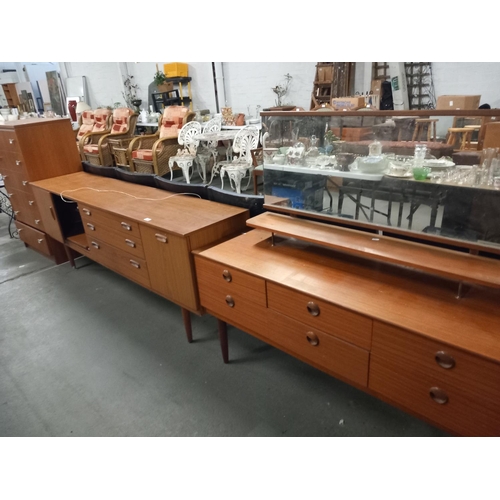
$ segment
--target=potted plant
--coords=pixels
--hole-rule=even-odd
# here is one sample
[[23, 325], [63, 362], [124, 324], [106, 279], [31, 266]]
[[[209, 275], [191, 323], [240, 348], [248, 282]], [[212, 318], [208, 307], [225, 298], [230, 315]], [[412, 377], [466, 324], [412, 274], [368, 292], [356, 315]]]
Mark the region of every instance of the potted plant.
[[131, 108], [135, 107], [137, 112], [142, 101], [138, 96], [139, 89], [139, 85], [134, 83], [134, 79], [133, 75], [128, 75], [124, 82], [125, 91], [122, 92], [123, 97], [128, 107]]
[[167, 82], [167, 78], [165, 74], [161, 71], [157, 70], [155, 74], [154, 73], [153, 81], [157, 87], [160, 92], [167, 92], [173, 89], [173, 85], [171, 82]]

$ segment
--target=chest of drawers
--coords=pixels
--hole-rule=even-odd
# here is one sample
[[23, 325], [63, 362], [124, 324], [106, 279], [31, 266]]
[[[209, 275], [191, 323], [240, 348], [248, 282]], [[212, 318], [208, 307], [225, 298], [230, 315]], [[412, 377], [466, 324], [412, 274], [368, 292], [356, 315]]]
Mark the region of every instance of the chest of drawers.
[[[17, 227], [21, 230], [18, 235], [29, 247], [53, 259], [57, 263], [67, 261], [66, 249], [46, 233], [39, 206], [29, 183], [36, 180], [81, 170], [81, 162], [74, 146], [74, 136], [69, 119], [33, 119], [5, 123], [0, 126], [0, 172], [4, 178], [5, 186], [13, 208]], [[43, 245], [33, 243], [41, 239], [45, 241]]]

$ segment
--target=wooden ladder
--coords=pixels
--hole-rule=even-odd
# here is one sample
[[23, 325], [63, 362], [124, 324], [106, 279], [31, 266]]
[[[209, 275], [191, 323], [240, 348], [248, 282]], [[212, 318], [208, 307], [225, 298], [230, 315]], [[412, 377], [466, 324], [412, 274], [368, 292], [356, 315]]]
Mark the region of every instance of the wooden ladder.
[[310, 109], [313, 109], [322, 104], [330, 104], [333, 97], [343, 97], [351, 95], [354, 73], [354, 67], [355, 63], [343, 62], [317, 62], [316, 69], [312, 92]]

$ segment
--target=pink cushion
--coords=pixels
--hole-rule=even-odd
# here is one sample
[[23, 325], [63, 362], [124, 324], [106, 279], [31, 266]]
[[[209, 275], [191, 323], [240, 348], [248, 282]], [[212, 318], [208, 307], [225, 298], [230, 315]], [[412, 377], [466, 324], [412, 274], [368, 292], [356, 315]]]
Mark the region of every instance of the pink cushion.
[[93, 128], [93, 124], [82, 124], [78, 131], [77, 136], [77, 141], [78, 141], [87, 133], [92, 132]]
[[102, 132], [107, 130], [107, 118], [111, 115], [111, 111], [107, 109], [98, 109], [94, 111], [94, 117], [95, 121], [94, 126], [92, 132]]
[[160, 138], [169, 137], [178, 137], [179, 132], [183, 125], [184, 118], [189, 111], [189, 107], [179, 106], [168, 106], [164, 111], [161, 124], [159, 136]]
[[128, 132], [130, 120], [130, 116], [134, 113], [131, 109], [127, 108], [118, 108], [113, 111], [113, 125], [111, 131], [112, 134], [124, 133]]
[[84, 152], [93, 154], [97, 154], [99, 153], [99, 149], [98, 145], [90, 144], [88, 145], [84, 145]]
[[132, 158], [149, 161], [153, 160], [152, 154], [152, 150], [144, 149], [140, 149], [132, 151]]

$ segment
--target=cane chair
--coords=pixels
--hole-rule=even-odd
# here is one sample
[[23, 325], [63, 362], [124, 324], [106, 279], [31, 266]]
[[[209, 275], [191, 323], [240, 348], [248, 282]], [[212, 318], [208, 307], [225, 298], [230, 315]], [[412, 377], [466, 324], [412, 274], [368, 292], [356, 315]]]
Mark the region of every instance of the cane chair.
[[104, 133], [96, 133], [92, 132], [87, 138], [91, 140], [85, 143], [81, 149], [86, 161], [98, 165], [109, 166], [113, 166], [113, 156], [110, 144], [117, 145], [122, 145], [121, 141], [130, 138], [134, 135], [138, 114], [133, 110], [129, 108], [117, 108], [112, 113], [111, 129]]
[[92, 132], [95, 124], [94, 111], [92, 110], [87, 110], [82, 112], [78, 120], [79, 124], [79, 128], [76, 132], [76, 143], [78, 151], [81, 156], [80, 143], [81, 139], [88, 133]]
[[199, 140], [197, 137], [201, 132], [201, 123], [194, 121], [192, 121], [183, 126], [179, 133], [178, 144], [184, 148], [182, 149], [178, 149], [176, 155], [170, 157], [169, 161], [170, 179], [173, 180], [173, 171], [176, 164], [182, 171], [185, 180], [189, 185], [192, 174], [193, 165], [196, 160], [197, 149], [199, 145]]
[[[110, 132], [111, 126], [112, 113], [111, 110], [104, 108], [99, 108], [93, 111], [88, 110], [84, 113], [93, 113], [93, 124], [92, 129], [81, 136], [78, 143], [81, 159], [88, 162], [96, 165], [100, 165], [99, 158], [93, 155], [94, 146], [97, 146], [99, 139]], [[89, 153], [89, 157], [87, 158], [87, 153]]]
[[[198, 166], [198, 171], [203, 182], [206, 183], [207, 170], [207, 166], [209, 166], [211, 160], [213, 159], [212, 166], [216, 163], [218, 154], [217, 150], [218, 140], [208, 141], [204, 141], [202, 140], [197, 151], [197, 155], [196, 162]], [[218, 116], [208, 121], [203, 127], [202, 134], [220, 132], [222, 125], [222, 120], [220, 116]]]
[[253, 177], [252, 172], [254, 168], [251, 151], [257, 149], [259, 144], [259, 130], [254, 126], [246, 126], [237, 133], [233, 143], [233, 152], [239, 155], [231, 161], [224, 161], [217, 163], [220, 170], [221, 184], [222, 190], [224, 186], [224, 176], [226, 173], [229, 179], [231, 188], [241, 194], [241, 184], [248, 172], [248, 181], [244, 190], [248, 189], [249, 184]]
[[154, 134], [148, 134], [135, 137], [130, 143], [128, 147], [127, 154], [129, 161], [130, 171], [155, 174], [162, 176], [168, 173], [169, 169], [168, 165], [170, 157], [176, 154], [178, 147], [178, 136], [180, 131], [185, 124], [191, 122], [196, 114], [187, 107], [181, 106], [169, 106], [164, 109], [163, 114], [159, 120], [159, 124], [158, 131]]

